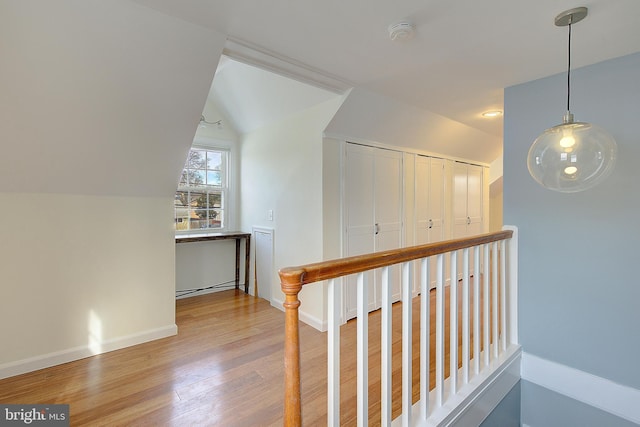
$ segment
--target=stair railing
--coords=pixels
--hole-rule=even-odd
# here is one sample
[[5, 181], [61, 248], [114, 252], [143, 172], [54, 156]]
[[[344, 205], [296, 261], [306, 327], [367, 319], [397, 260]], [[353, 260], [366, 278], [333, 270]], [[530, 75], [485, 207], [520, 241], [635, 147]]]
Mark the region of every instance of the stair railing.
[[[328, 391], [327, 426], [340, 426], [340, 328], [342, 311], [339, 278], [355, 273], [358, 299], [357, 421], [359, 426], [368, 426], [367, 340], [368, 314], [365, 272], [378, 269], [382, 270], [382, 381], [381, 416], [383, 425], [391, 425], [391, 364], [389, 360], [391, 344], [391, 299], [389, 267], [400, 265], [403, 309], [402, 366], [402, 403], [401, 426], [424, 425], [428, 419], [436, 425], [451, 415], [443, 412], [444, 403], [449, 408], [469, 398], [469, 384], [479, 387], [477, 379], [498, 368], [505, 354], [517, 344], [517, 241], [515, 228], [505, 227], [504, 231], [457, 239], [280, 269], [281, 288], [285, 296], [285, 362], [284, 426], [298, 426], [302, 425], [300, 368], [299, 313], [300, 301], [297, 296], [305, 284], [328, 281]], [[420, 317], [420, 401], [412, 404], [411, 340], [412, 273], [414, 261], [419, 263], [421, 304]], [[428, 339], [430, 272], [435, 257], [436, 271], [436, 378], [431, 393], [429, 382]], [[459, 301], [457, 286], [450, 286], [450, 376], [444, 379], [445, 353], [445, 277], [454, 278], [456, 285], [461, 275], [462, 294]], [[473, 298], [471, 307], [469, 277], [474, 273], [472, 295], [483, 295], [482, 308], [479, 297]], [[459, 317], [463, 318], [461, 338], [457, 332]], [[449, 257], [449, 272], [445, 272], [445, 254]], [[460, 301], [463, 312], [457, 312]], [[462, 350], [457, 351], [460, 338]], [[470, 349], [475, 357], [470, 358]]]

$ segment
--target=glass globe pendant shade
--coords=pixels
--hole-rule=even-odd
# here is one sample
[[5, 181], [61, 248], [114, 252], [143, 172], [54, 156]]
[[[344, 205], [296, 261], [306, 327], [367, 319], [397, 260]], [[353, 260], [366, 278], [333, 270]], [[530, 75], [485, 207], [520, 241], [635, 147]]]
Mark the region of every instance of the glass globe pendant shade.
[[529, 173], [540, 185], [554, 191], [567, 193], [583, 191], [597, 185], [608, 177], [614, 168], [617, 154], [617, 146], [615, 140], [607, 131], [593, 124], [573, 121], [565, 119], [565, 123], [549, 128], [535, 140], [529, 151], [527, 160]]
[[608, 132], [598, 126], [588, 123], [574, 121], [570, 108], [571, 37], [572, 25], [584, 19], [588, 13], [588, 9], [584, 7], [577, 7], [563, 12], [555, 17], [555, 26], [568, 26], [567, 106], [566, 113], [563, 118], [563, 123], [548, 129], [535, 140], [528, 153], [527, 162], [529, 173], [539, 184], [551, 190], [566, 193], [578, 192], [591, 188], [606, 179], [611, 173], [615, 165], [617, 150], [616, 142]]

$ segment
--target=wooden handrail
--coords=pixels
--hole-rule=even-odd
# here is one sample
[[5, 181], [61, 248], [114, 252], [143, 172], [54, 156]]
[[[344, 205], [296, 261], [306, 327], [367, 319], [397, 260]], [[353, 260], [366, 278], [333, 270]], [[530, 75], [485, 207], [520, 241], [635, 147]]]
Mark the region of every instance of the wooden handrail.
[[285, 295], [285, 301], [283, 305], [285, 310], [285, 375], [284, 426], [301, 426], [300, 361], [298, 311], [300, 304], [298, 295], [304, 285], [331, 279], [432, 256], [503, 240], [510, 239], [513, 234], [512, 230], [482, 234], [468, 238], [457, 239], [410, 247], [390, 250], [293, 267], [287, 267], [280, 270], [281, 289]]
[[508, 230], [498, 232], [488, 233], [468, 238], [464, 238], [384, 251], [368, 254], [309, 264], [301, 266], [284, 268], [279, 271], [282, 290], [286, 295], [288, 288], [296, 289], [306, 284], [327, 280], [382, 267], [453, 251], [511, 238], [514, 231]]

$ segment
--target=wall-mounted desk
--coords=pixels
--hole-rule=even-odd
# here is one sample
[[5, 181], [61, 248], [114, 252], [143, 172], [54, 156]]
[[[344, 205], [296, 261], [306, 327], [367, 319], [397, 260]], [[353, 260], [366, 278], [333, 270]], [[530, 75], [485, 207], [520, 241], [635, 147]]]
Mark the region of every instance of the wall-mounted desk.
[[244, 289], [245, 293], [248, 293], [249, 281], [250, 249], [251, 233], [248, 233], [235, 231], [233, 232], [224, 232], [214, 233], [194, 234], [176, 235], [175, 239], [176, 243], [201, 242], [206, 241], [234, 239], [236, 243], [235, 246], [236, 253], [235, 266], [235, 288], [239, 290], [240, 266], [240, 252], [241, 240], [245, 238], [245, 272]]

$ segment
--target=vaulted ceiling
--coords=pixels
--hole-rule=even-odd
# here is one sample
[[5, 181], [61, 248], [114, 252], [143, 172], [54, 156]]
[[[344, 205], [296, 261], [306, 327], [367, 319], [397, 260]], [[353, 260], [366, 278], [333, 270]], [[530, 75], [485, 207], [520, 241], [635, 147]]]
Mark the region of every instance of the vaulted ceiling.
[[[353, 86], [376, 92], [413, 106], [439, 114], [498, 137], [502, 136], [502, 119], [483, 119], [482, 112], [503, 107], [503, 88], [565, 71], [567, 59], [567, 28], [554, 26], [554, 17], [564, 10], [583, 5], [589, 7], [589, 17], [573, 27], [573, 66], [578, 67], [640, 51], [640, 2], [636, 0], [588, 0], [583, 4], [570, 0], [489, 0], [480, 2], [475, 0], [356, 0], [347, 2], [340, 0], [271, 0], [133, 0], [138, 3], [224, 34], [231, 40], [247, 44], [288, 62], [330, 78], [346, 87]], [[394, 42], [389, 38], [388, 25], [407, 20], [415, 26], [415, 38], [404, 42]], [[560, 121], [564, 106], [554, 105]]]

